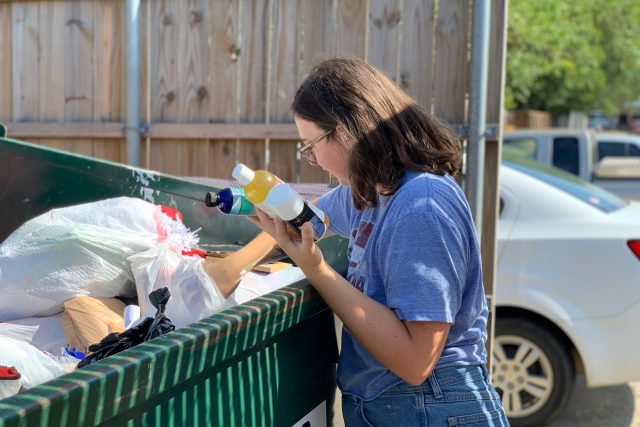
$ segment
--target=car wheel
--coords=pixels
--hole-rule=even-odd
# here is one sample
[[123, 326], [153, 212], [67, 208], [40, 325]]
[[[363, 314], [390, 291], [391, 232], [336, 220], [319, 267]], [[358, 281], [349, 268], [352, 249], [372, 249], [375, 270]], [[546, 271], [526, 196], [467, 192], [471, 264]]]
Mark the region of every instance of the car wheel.
[[521, 318], [497, 318], [495, 328], [495, 336], [493, 344], [492, 377], [493, 385], [501, 396], [504, 409], [512, 426], [539, 426], [552, 419], [566, 406], [574, 386], [575, 371], [568, 347], [553, 334], [532, 322]]

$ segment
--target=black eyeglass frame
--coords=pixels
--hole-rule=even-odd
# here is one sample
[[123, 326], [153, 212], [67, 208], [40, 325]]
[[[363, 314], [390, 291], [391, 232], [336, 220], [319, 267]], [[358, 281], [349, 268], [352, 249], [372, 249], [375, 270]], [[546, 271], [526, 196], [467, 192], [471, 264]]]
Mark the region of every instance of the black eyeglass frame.
[[305, 144], [302, 140], [298, 141], [299, 149], [298, 151], [301, 157], [303, 157], [312, 165], [317, 165], [317, 160], [315, 154], [312, 149], [312, 147], [334, 132], [334, 128], [330, 130], [326, 131], [321, 134]]

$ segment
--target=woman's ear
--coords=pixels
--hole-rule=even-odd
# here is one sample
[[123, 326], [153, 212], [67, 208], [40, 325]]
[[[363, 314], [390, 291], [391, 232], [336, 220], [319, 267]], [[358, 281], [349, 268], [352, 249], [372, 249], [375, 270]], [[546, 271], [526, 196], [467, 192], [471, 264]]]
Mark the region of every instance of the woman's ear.
[[338, 142], [345, 143], [347, 140], [347, 133], [343, 126], [341, 124], [337, 124], [334, 133], [334, 137]]

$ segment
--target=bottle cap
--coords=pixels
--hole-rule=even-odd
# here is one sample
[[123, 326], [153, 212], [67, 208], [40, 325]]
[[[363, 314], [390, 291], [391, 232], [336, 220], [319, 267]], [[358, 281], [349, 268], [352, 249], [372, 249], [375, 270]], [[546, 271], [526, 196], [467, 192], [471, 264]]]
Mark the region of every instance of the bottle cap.
[[275, 213], [282, 219], [286, 221], [296, 218], [304, 210], [304, 199], [288, 184], [283, 183], [275, 186], [269, 191], [267, 198], [267, 202], [272, 208]]
[[232, 172], [233, 178], [239, 181], [242, 185], [246, 185], [250, 183], [254, 179], [255, 173], [252, 169], [248, 167], [241, 163], [240, 163], [235, 166]]
[[6, 366], [0, 366], [0, 380], [17, 380], [21, 378], [21, 374], [19, 372], [15, 367], [11, 366], [12, 367]]

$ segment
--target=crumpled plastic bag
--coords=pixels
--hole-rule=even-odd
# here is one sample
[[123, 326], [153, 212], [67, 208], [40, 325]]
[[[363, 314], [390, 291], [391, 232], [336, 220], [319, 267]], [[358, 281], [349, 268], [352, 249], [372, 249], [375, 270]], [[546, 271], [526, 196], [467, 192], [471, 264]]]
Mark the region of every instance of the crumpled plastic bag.
[[189, 324], [210, 316], [221, 309], [225, 299], [214, 282], [204, 269], [201, 258], [193, 256], [187, 256], [173, 252], [165, 245], [160, 245], [142, 253], [134, 255], [129, 258], [136, 285], [142, 318], [152, 315], [154, 309], [143, 296], [160, 287], [167, 287], [171, 292], [172, 297], [167, 305], [166, 314], [177, 328], [181, 328]]
[[82, 361], [77, 364], [79, 369], [89, 364], [125, 350], [141, 343], [157, 337], [175, 330], [175, 328], [170, 319], [165, 316], [165, 311], [167, 303], [171, 296], [170, 292], [165, 286], [150, 293], [149, 298], [151, 303], [157, 310], [155, 317], [147, 317], [139, 324], [121, 333], [112, 333], [108, 335], [98, 343], [88, 347], [89, 352]]
[[79, 295], [88, 295], [100, 297], [135, 297], [136, 294], [128, 258], [164, 242], [178, 252], [196, 245], [198, 241], [194, 233], [188, 230], [181, 221], [172, 218], [165, 213], [169, 209], [174, 215], [177, 211], [134, 198], [121, 197], [52, 210], [29, 221], [12, 233], [0, 246], [0, 321], [4, 321], [28, 317], [53, 315], [62, 311], [64, 301]]
[[0, 323], [0, 365], [11, 366], [16, 367], [21, 376], [22, 385], [26, 388], [30, 388], [50, 380], [66, 373], [71, 369], [64, 369], [67, 367], [69, 358], [61, 357], [57, 357], [53, 355], [42, 351], [34, 346], [31, 341], [38, 329], [38, 326], [28, 326]]

